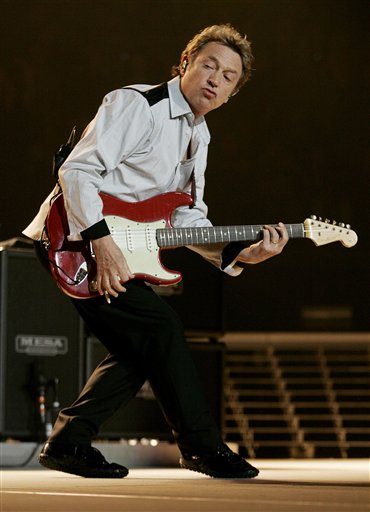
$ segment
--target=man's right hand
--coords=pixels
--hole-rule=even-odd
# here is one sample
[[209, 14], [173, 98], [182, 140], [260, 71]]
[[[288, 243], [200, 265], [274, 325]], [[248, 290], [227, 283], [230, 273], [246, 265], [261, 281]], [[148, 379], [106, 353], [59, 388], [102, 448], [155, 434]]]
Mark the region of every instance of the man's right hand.
[[108, 294], [114, 297], [118, 296], [119, 292], [126, 292], [126, 288], [121, 284], [135, 277], [135, 275], [131, 273], [126, 260], [122, 252], [113, 239], [111, 235], [107, 235], [107, 236], [91, 241], [96, 260], [97, 266], [96, 286], [100, 295]]

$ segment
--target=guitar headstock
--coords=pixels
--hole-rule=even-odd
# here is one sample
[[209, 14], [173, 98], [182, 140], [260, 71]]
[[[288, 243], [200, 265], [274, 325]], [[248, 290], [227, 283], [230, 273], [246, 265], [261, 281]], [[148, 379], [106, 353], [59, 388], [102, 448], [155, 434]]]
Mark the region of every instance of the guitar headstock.
[[310, 238], [318, 246], [334, 242], [339, 241], [347, 248], [354, 246], [357, 242], [358, 238], [356, 233], [351, 229], [350, 225], [342, 223], [331, 222], [327, 219], [323, 220], [319, 217], [312, 216], [304, 221], [305, 237]]

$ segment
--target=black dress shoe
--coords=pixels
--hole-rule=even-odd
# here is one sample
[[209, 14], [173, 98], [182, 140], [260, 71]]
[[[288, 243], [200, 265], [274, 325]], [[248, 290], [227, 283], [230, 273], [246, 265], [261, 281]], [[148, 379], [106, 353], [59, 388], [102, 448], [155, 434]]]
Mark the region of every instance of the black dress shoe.
[[128, 473], [128, 469], [116, 463], [108, 463], [99, 450], [88, 445], [67, 445], [55, 443], [46, 443], [39, 456], [39, 463], [49, 469], [55, 470], [90, 478], [124, 478]]
[[226, 445], [222, 445], [214, 451], [201, 455], [191, 454], [183, 452], [180, 461], [180, 466], [187, 469], [198, 472], [217, 478], [232, 478], [236, 479], [241, 478], [253, 478], [257, 476], [259, 471], [240, 456], [232, 451]]

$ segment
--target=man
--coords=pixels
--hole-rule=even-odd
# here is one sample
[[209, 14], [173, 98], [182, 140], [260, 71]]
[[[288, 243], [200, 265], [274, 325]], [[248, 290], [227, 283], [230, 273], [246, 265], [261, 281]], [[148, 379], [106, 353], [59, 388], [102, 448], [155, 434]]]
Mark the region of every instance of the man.
[[[173, 80], [158, 86], [137, 85], [114, 91], [106, 96], [97, 114], [61, 169], [59, 176], [68, 218], [69, 240], [90, 240], [97, 262], [96, 288], [101, 296], [84, 300], [73, 299], [75, 306], [90, 329], [107, 348], [110, 354], [95, 370], [74, 404], [60, 411], [52, 433], [40, 455], [40, 463], [49, 468], [89, 477], [124, 477], [129, 472], [122, 465], [107, 462], [99, 451], [91, 447], [91, 440], [97, 433], [101, 424], [119, 407], [135, 396], [145, 381], [149, 381], [181, 452], [180, 466], [215, 477], [250, 478], [257, 476], [258, 470], [226, 446], [210, 413], [185, 341], [182, 326], [176, 314], [147, 284], [135, 278], [122, 252], [114, 241], [102, 212], [102, 200], [98, 192], [104, 192], [128, 202], [142, 201], [164, 192], [177, 191], [192, 193], [195, 203], [193, 207], [179, 207], [172, 217], [173, 226], [211, 226], [203, 199], [204, 181], [209, 135], [204, 116], [228, 101], [249, 78], [252, 60], [250, 43], [229, 25], [209, 26], [194, 37], [183, 51]], [[244, 265], [258, 263], [281, 252], [288, 239], [285, 227], [280, 223], [275, 229], [266, 225], [261, 242], [248, 246], [238, 243], [191, 247], [216, 266], [233, 276], [240, 275]], [[53, 192], [42, 206], [38, 216], [25, 231], [26, 235], [40, 240], [45, 216]]]

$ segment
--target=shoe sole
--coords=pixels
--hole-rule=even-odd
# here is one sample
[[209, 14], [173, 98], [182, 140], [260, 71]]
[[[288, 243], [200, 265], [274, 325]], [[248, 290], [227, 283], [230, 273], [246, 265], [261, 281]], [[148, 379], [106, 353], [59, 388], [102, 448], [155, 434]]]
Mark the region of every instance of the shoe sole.
[[225, 472], [211, 471], [202, 470], [202, 468], [189, 464], [180, 459], [180, 467], [186, 469], [203, 474], [207, 475], [213, 478], [237, 479], [251, 479], [257, 477], [259, 473], [257, 469], [234, 473], [229, 472]]
[[66, 473], [88, 478], [124, 478], [129, 472], [127, 468], [122, 469], [102, 470], [90, 468], [87, 467], [83, 470], [77, 468], [71, 465], [67, 466], [61, 463], [56, 459], [52, 457], [45, 454], [40, 454], [38, 459], [40, 464], [48, 469], [64, 472]]

